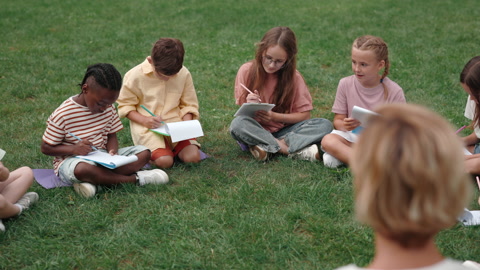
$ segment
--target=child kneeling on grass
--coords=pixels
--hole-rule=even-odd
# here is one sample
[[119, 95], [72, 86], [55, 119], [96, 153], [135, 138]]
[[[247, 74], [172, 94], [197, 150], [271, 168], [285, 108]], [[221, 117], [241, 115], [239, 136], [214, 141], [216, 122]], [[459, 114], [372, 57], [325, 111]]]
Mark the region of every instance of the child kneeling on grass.
[[[118, 149], [118, 142], [116, 134], [123, 126], [115, 109], [112, 104], [117, 100], [122, 83], [121, 75], [112, 64], [99, 63], [88, 67], [85, 75], [80, 85], [81, 93], [67, 99], [49, 116], [47, 126], [42, 139], [41, 151], [46, 155], [55, 156], [54, 165], [55, 172], [63, 182], [73, 183], [75, 191], [85, 197], [93, 197], [97, 191], [97, 185], [110, 185], [122, 183], [136, 183], [140, 185], [151, 184], [164, 184], [168, 182], [168, 175], [163, 171], [159, 169], [147, 171], [139, 171], [149, 161], [151, 153], [146, 147], [140, 145]], [[109, 169], [101, 166], [97, 166], [94, 162], [75, 157], [77, 155], [86, 155], [94, 149], [124, 156], [136, 155], [139, 160], [114, 169]]]
[[185, 50], [182, 42], [174, 38], [160, 38], [154, 45], [149, 56], [141, 63], [133, 68], [125, 74], [124, 81], [117, 103], [120, 117], [125, 117], [129, 119], [132, 139], [135, 145], [144, 145], [152, 151], [151, 158], [152, 164], [160, 168], [169, 168], [173, 166], [176, 160], [186, 163], [197, 163], [201, 161], [200, 148], [200, 143], [194, 138], [172, 143], [171, 137], [157, 134], [148, 130], [156, 128], [168, 123], [199, 119], [199, 105], [191, 74], [183, 64]]
[[38, 201], [39, 195], [34, 192], [25, 193], [32, 184], [34, 179], [32, 170], [28, 167], [22, 167], [10, 172], [8, 168], [4, 166], [2, 162], [0, 162], [0, 231], [5, 232], [5, 227], [2, 221], [2, 219], [8, 218], [20, 215], [22, 211], [28, 209], [30, 205]]

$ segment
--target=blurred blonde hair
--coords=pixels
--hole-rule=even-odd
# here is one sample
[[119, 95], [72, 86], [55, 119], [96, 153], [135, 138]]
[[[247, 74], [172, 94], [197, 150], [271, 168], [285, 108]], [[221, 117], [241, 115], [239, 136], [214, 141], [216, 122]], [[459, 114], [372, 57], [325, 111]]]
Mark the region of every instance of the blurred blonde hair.
[[419, 106], [408, 104], [387, 104], [376, 109], [380, 116], [373, 117], [355, 145], [351, 167], [354, 176], [356, 217], [360, 221], [372, 227], [375, 231], [405, 247], [419, 247], [441, 230], [453, 225], [470, 198], [469, 187], [470, 179], [465, 170], [462, 146], [451, 125], [437, 114]]

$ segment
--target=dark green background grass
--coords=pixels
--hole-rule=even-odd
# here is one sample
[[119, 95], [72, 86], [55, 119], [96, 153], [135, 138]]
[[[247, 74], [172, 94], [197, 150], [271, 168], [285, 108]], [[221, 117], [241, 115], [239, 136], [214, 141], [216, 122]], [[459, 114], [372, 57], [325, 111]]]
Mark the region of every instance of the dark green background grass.
[[[248, 153], [242, 153], [228, 133], [228, 127], [236, 108], [233, 97], [233, 83], [238, 67], [253, 57], [256, 44], [268, 29], [278, 25], [288, 26], [296, 32], [299, 47], [298, 68], [309, 86], [315, 106], [311, 116], [332, 119], [331, 107], [339, 79], [351, 74], [350, 45], [356, 37], [366, 34], [381, 36], [389, 45], [392, 67], [389, 77], [403, 87], [408, 101], [426, 106], [442, 115], [457, 127], [468, 123], [463, 114], [466, 96], [458, 82], [459, 73], [468, 60], [479, 53], [480, 10], [477, 1], [369, 1], [365, 0], [233, 1], [84, 1], [62, 0], [12, 1], [0, 0], [0, 147], [8, 151], [3, 163], [12, 169], [25, 165], [34, 168], [51, 168], [51, 157], [44, 156], [39, 149], [47, 117], [63, 100], [79, 92], [78, 86], [88, 65], [99, 62], [113, 63], [122, 74], [145, 59], [158, 37], [175, 37], [183, 40], [186, 50], [185, 64], [192, 73], [200, 102], [201, 121], [206, 135], [200, 139], [204, 151], [212, 156], [198, 165], [180, 165], [168, 170], [171, 180], [170, 185], [139, 187], [128, 185], [106, 190], [92, 199], [83, 199], [68, 188], [45, 190], [35, 183], [32, 189], [40, 194], [40, 202], [18, 218], [6, 221], [7, 232], [0, 236], [0, 269], [331, 269], [349, 263], [367, 265], [373, 255], [372, 232], [354, 221], [350, 171], [346, 169], [332, 170], [317, 164], [280, 157], [266, 164], [255, 162]], [[457, 226], [440, 233], [437, 241], [442, 252], [447, 256], [462, 260], [480, 260], [479, 229]], [[121, 146], [132, 145], [126, 120], [124, 129], [119, 135]], [[473, 199], [469, 207], [479, 209]]]

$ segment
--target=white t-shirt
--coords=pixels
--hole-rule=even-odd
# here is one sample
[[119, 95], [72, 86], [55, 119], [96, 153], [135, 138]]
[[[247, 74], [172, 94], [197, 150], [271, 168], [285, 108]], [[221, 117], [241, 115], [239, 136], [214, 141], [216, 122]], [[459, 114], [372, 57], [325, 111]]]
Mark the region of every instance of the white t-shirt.
[[[473, 120], [474, 117], [476, 104], [475, 101], [470, 99], [470, 96], [468, 96], [467, 99], [464, 116], [469, 119], [472, 120]], [[474, 131], [478, 139], [479, 137], [480, 139], [480, 127], [477, 125], [475, 125]]]
[[[461, 262], [449, 259], [446, 259], [436, 264], [430, 266], [418, 268], [404, 269], [405, 270], [466, 270], [471, 269], [464, 266], [463, 266]], [[349, 265], [345, 266], [335, 269], [338, 270], [367, 270], [366, 268], [362, 268], [352, 264]]]

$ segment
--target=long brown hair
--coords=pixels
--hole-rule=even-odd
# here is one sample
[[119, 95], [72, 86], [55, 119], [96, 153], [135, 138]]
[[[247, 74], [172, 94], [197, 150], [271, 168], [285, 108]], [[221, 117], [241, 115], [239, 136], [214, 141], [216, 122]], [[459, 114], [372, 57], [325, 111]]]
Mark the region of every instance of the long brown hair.
[[379, 37], [369, 35], [365, 35], [357, 38], [353, 43], [352, 47], [361, 50], [369, 50], [373, 51], [378, 61], [384, 60], [385, 66], [383, 74], [382, 74], [380, 82], [381, 82], [384, 88], [384, 100], [387, 100], [388, 96], [388, 90], [386, 86], [383, 82], [384, 79], [389, 73], [390, 64], [388, 56], [388, 47], [386, 43]]
[[471, 95], [474, 99], [476, 104], [475, 108], [475, 112], [473, 121], [473, 126], [480, 126], [480, 105], [479, 107], [480, 101], [480, 56], [475, 56], [465, 65], [460, 75], [460, 82], [468, 87]]
[[[276, 105], [273, 111], [284, 113], [289, 112], [294, 98], [294, 81], [296, 69], [296, 62], [297, 46], [295, 34], [289, 27], [275, 27], [266, 32], [266, 33], [260, 42], [256, 44], [257, 46], [256, 55], [247, 77], [247, 87], [253, 90], [258, 90], [261, 94], [267, 75], [263, 67], [263, 58], [268, 48], [277, 45], [286, 51], [287, 55], [287, 59], [281, 69], [276, 72], [278, 79], [278, 81], [273, 94], [272, 100], [268, 101]], [[248, 93], [244, 92], [239, 100], [245, 100]]]

